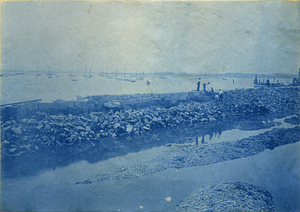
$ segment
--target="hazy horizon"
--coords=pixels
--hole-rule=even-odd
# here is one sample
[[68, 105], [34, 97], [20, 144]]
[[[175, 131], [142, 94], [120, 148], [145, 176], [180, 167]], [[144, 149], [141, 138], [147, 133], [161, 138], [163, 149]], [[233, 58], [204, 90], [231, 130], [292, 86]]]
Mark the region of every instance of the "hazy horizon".
[[262, 2], [1, 2], [1, 70], [16, 70], [71, 71], [106, 71], [108, 67], [113, 72], [123, 73], [125, 67], [127, 71], [151, 73], [169, 72], [194, 74], [251, 73], [257, 74], [261, 73], [268, 74], [280, 73], [287, 74], [297, 74], [300, 66], [299, 52], [300, 34], [300, 27], [299, 2]]
[[77, 71], [71, 70], [50, 70], [52, 69], [46, 70], [27, 70], [25, 71], [20, 69], [18, 70], [1, 70], [1, 74], [5, 75], [10, 74], [14, 75], [15, 74], [31, 74], [35, 75], [38, 74], [50, 75], [59, 74], [71, 74], [90, 75], [90, 73], [93, 77], [95, 74], [101, 76], [108, 74], [109, 75], [115, 75], [120, 76], [125, 74], [126, 76], [131, 75], [135, 76], [136, 74], [137, 76], [144, 75], [182, 75], [199, 76], [204, 75], [202, 76], [209, 75], [234, 76], [234, 75], [242, 77], [243, 76], [248, 76], [252, 77], [256, 75], [259, 76], [279, 76], [294, 77], [299, 75], [300, 69], [299, 70], [298, 74], [296, 73], [252, 73], [232, 72], [224, 73], [226, 72], [218, 73], [195, 73], [181, 72], [177, 72], [175, 73], [170, 71], [160, 72], [137, 72], [128, 70], [122, 71], [122, 70], [117, 72], [114, 70], [103, 71], [99, 70], [75, 70]]

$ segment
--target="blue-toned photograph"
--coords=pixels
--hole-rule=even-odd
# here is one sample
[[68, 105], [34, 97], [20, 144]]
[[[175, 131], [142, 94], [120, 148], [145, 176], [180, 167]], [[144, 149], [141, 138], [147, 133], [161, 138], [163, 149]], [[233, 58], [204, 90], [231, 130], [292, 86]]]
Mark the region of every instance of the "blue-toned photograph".
[[0, 211], [96, 211], [104, 212], [119, 211], [129, 212], [138, 211], [151, 212], [196, 211], [300, 211], [300, 47], [300, 1], [262, 1], [248, 2], [226, 1], [220, 2], [206, 1], [2, 1], [1, 6], [1, 191]]

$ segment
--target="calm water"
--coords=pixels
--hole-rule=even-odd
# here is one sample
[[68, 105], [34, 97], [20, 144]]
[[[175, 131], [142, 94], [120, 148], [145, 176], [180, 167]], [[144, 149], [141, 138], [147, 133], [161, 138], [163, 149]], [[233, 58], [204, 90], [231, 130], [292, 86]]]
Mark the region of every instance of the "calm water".
[[[142, 80], [137, 80], [132, 77], [132, 80], [136, 80], [136, 82], [125, 81], [121, 80], [116, 80], [116, 77], [112, 78], [103, 77], [96, 75], [91, 78], [86, 78], [82, 75], [78, 75], [77, 77], [71, 77], [65, 73], [57, 77], [54, 74], [50, 79], [46, 74], [38, 77], [34, 75], [19, 75], [7, 77], [1, 77], [1, 104], [5, 104], [38, 99], [42, 99], [43, 102], [51, 102], [58, 99], [67, 100], [76, 100], [76, 95], [83, 96], [93, 95], [114, 94], [152, 93], [188, 92], [189, 91], [196, 90], [197, 77], [189, 76], [180, 76], [164, 78], [164, 79], [157, 76], [147, 76]], [[233, 78], [227, 77], [202, 77], [201, 82], [201, 90], [202, 88], [202, 83], [211, 82], [206, 88], [229, 90], [237, 88], [249, 88], [253, 87], [253, 78], [234, 78], [234, 84], [233, 82]], [[279, 82], [285, 83], [293, 81], [292, 79], [286, 78], [278, 78]], [[147, 79], [150, 83], [150, 86], [147, 86]], [[128, 75], [125, 79], [131, 79]], [[78, 81], [70, 81], [73, 79]]]
[[[1, 191], [2, 210], [57, 211], [85, 211], [89, 210], [106, 211], [150, 211], [174, 211], [182, 199], [203, 185], [211, 185], [226, 181], [239, 181], [261, 186], [272, 194], [277, 210], [282, 211], [299, 211], [300, 207], [299, 199], [300, 189], [299, 183], [300, 177], [300, 147], [299, 143], [281, 146], [271, 150], [266, 150], [260, 154], [245, 158], [199, 167], [184, 168], [176, 170], [170, 169], [148, 176], [129, 180], [114, 180], [84, 185], [74, 185], [74, 183], [86, 179], [94, 180], [97, 174], [103, 174], [116, 168], [132, 166], [145, 163], [168, 150], [164, 145], [117, 156], [91, 163], [83, 159], [80, 160], [81, 154], [76, 157], [80, 159], [66, 165], [53, 168], [43, 169], [32, 175], [20, 175], [14, 178], [2, 178]], [[258, 130], [248, 131], [236, 129], [225, 130], [220, 134], [214, 134], [211, 139], [205, 134], [206, 142], [211, 143], [239, 139], [258, 134], [277, 128], [289, 128], [295, 126], [283, 122], [284, 118], [272, 120], [266, 117], [263, 122], [273, 121], [278, 122], [276, 126]], [[59, 159], [65, 153], [61, 152], [51, 160]], [[32, 162], [43, 159], [32, 156]], [[172, 201], [165, 201], [169, 196]]]
[[[100, 172], [104, 172], [117, 167], [139, 164], [152, 158], [161, 153], [164, 147], [159, 147], [137, 153], [132, 153], [125, 156], [113, 158], [109, 160], [93, 164], [82, 161], [76, 163], [65, 167], [47, 171], [45, 173], [35, 176], [12, 179], [6, 179], [2, 180], [2, 210], [55, 211], [85, 211], [89, 210], [114, 211], [121, 209], [121, 211], [173, 211], [183, 198], [187, 196], [196, 189], [204, 185], [211, 185], [226, 181], [236, 181], [245, 182], [260, 186], [267, 190], [272, 194], [275, 205], [278, 211], [299, 211], [300, 207], [299, 203], [300, 193], [299, 181], [300, 177], [299, 162], [300, 153], [299, 152], [300, 147], [299, 142], [279, 147], [272, 150], [267, 150], [260, 154], [250, 157], [199, 167], [185, 168], [177, 170], [173, 169], [169, 169], [146, 177], [128, 180], [115, 180], [98, 183], [94, 183], [87, 185], [74, 185], [74, 183], [84, 179], [93, 177]], [[169, 197], [171, 198], [170, 203], [164, 199]]]

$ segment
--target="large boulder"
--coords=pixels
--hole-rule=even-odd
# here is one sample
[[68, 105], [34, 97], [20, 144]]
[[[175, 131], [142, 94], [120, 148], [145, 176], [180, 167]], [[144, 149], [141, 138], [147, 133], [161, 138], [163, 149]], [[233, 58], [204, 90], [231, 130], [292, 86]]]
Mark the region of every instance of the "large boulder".
[[194, 192], [189, 196], [183, 199], [179, 206], [177, 207], [177, 211], [275, 211], [274, 205], [271, 194], [267, 191], [257, 186], [246, 183], [234, 182], [225, 182], [219, 184], [207, 187], [203, 187], [199, 189]]
[[121, 107], [120, 102], [116, 101], [109, 101], [111, 102], [104, 103], [104, 106], [109, 109], [119, 109]]
[[22, 134], [22, 131], [20, 127], [12, 127], [11, 130], [16, 134]]

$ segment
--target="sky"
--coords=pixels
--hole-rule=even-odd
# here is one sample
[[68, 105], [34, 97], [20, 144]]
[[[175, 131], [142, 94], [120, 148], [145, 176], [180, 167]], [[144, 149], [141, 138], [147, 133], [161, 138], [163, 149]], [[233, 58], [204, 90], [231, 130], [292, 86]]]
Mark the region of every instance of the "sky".
[[98, 71], [121, 72], [125, 71], [142, 72], [159, 72], [171, 71], [175, 73], [279, 73], [297, 74], [300, 67], [300, 2], [273, 2], [269, 1], [259, 2], [122, 2], [46, 2], [27, 2], [1, 2], [1, 70], [19, 70], [83, 71], [87, 70]]

